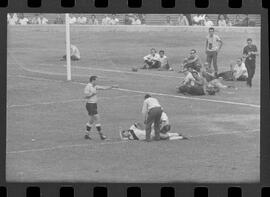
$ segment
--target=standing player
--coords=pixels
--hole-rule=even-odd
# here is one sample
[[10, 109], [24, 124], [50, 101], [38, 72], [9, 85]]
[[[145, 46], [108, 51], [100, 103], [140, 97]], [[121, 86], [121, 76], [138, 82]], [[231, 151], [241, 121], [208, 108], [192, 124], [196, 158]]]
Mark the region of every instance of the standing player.
[[97, 100], [98, 102], [97, 93], [97, 89], [104, 90], [111, 89], [117, 86], [100, 86], [96, 85], [97, 76], [91, 76], [89, 80], [90, 81], [86, 86], [84, 90], [85, 96], [86, 94], [85, 99], [87, 99], [86, 108], [88, 112], [90, 119], [87, 123], [86, 126], [86, 130], [85, 139], [91, 139], [90, 135], [91, 127], [92, 129], [94, 122], [96, 127], [96, 128], [100, 136], [101, 140], [105, 140], [107, 138], [106, 137], [102, 132], [101, 130], [100, 117], [97, 110]]
[[144, 98], [145, 99], [143, 103], [142, 113], [143, 113], [145, 119], [144, 123], [145, 121], [146, 129], [145, 127], [146, 133], [146, 140], [147, 142], [151, 141], [151, 127], [154, 122], [155, 140], [160, 140], [160, 123], [162, 112], [163, 111], [159, 102], [156, 98], [151, 97], [151, 95], [147, 94], [146, 94]]
[[209, 34], [206, 39], [206, 44], [205, 49], [207, 57], [207, 61], [210, 67], [212, 62], [213, 62], [214, 72], [215, 70], [215, 76], [217, 76], [218, 71], [217, 60], [217, 56], [223, 44], [222, 40], [220, 38], [217, 34], [213, 33], [215, 32], [215, 29], [212, 27], [210, 27], [209, 30]]
[[245, 65], [247, 69], [248, 75], [247, 81], [247, 85], [250, 87], [252, 87], [252, 79], [255, 73], [256, 61], [256, 57], [258, 54], [257, 48], [256, 45], [252, 44], [252, 40], [253, 39], [249, 38], [247, 40], [247, 46], [245, 46], [243, 50], [243, 54], [245, 58]]

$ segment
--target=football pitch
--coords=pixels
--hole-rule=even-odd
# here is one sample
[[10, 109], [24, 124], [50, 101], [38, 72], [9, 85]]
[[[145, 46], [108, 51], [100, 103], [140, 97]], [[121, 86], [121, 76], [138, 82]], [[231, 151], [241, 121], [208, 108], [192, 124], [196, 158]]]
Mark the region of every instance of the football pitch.
[[[204, 48], [207, 31], [200, 32], [158, 31], [129, 32], [111, 30], [98, 32], [91, 30], [89, 26], [71, 28], [71, 42], [80, 49], [82, 60], [72, 63], [72, 81], [67, 83], [65, 62], [59, 60], [65, 52], [65, 26], [37, 26], [33, 27], [8, 27], [7, 88], [7, 136], [6, 175], [7, 181], [31, 182], [39, 181], [119, 182], [258, 182], [260, 177], [260, 57], [257, 58], [257, 66], [252, 88], [247, 87], [244, 82], [225, 82], [226, 84], [235, 85], [237, 89], [222, 90], [214, 96], [184, 96], [176, 92], [176, 87], [183, 79], [183, 74], [170, 71], [139, 70], [133, 73], [130, 68], [142, 66], [142, 57], [149, 53], [150, 48], [164, 49], [172, 67], [178, 72], [178, 66], [191, 49], [196, 48], [203, 62], [205, 59]], [[191, 140], [159, 141], [150, 143], [135, 141], [120, 141], [119, 128], [127, 129], [135, 122], [142, 122], [141, 108], [145, 93], [150, 93], [159, 100], [169, 117], [173, 132], [180, 132]], [[84, 137], [85, 124], [88, 120], [83, 91], [90, 75], [98, 75], [98, 84], [105, 85], [118, 84], [119, 88], [98, 92], [99, 100], [98, 111], [101, 116], [103, 132], [112, 140], [100, 141], [95, 128], [92, 133], [93, 140], [87, 142]], [[218, 57], [219, 71], [228, 71], [230, 62], [241, 56], [242, 50], [246, 43], [246, 38], [251, 37], [260, 50], [260, 33], [236, 33], [230, 30], [217, 32], [225, 43]]]

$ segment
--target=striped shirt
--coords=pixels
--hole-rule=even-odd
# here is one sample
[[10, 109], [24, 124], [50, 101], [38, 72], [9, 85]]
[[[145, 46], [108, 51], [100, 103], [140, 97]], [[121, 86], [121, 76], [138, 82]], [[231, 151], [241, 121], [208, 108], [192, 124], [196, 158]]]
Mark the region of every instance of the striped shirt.
[[212, 36], [212, 37], [208, 35], [206, 39], [207, 39], [207, 51], [217, 51], [219, 49], [221, 40], [219, 36], [215, 34]]

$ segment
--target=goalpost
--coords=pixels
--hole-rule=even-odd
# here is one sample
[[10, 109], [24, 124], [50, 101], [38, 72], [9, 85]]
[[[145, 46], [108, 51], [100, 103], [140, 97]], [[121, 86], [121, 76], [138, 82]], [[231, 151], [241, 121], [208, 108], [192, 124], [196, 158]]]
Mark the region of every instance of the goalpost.
[[70, 51], [70, 21], [69, 14], [65, 14], [65, 18], [66, 30], [66, 55], [67, 71], [67, 80], [70, 81], [71, 79], [71, 66]]

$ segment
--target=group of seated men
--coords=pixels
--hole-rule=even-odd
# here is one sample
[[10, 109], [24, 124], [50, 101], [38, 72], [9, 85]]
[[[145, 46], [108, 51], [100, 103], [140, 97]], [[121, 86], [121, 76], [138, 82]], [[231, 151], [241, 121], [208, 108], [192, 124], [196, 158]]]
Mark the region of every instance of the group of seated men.
[[145, 56], [143, 59], [144, 59], [144, 64], [142, 68], [143, 69], [153, 69], [164, 70], [168, 70], [172, 71], [173, 69], [170, 67], [167, 56], [166, 57], [165, 52], [164, 50], [160, 50], [158, 54], [156, 50], [157, 49], [152, 48], [150, 51], [150, 54]]
[[196, 53], [196, 50], [192, 49], [189, 57], [185, 58], [182, 65], [183, 70], [181, 72], [185, 73], [185, 78], [180, 84], [178, 88], [179, 93], [195, 95], [213, 95], [221, 89], [230, 88], [235, 88], [234, 86], [226, 85], [222, 84], [221, 80], [230, 81], [245, 81], [248, 76], [247, 70], [245, 64], [241, 58], [237, 58], [236, 63], [230, 63], [230, 70], [225, 72], [220, 73], [216, 76], [210, 65], [206, 62], [202, 67], [200, 62], [199, 57]]

